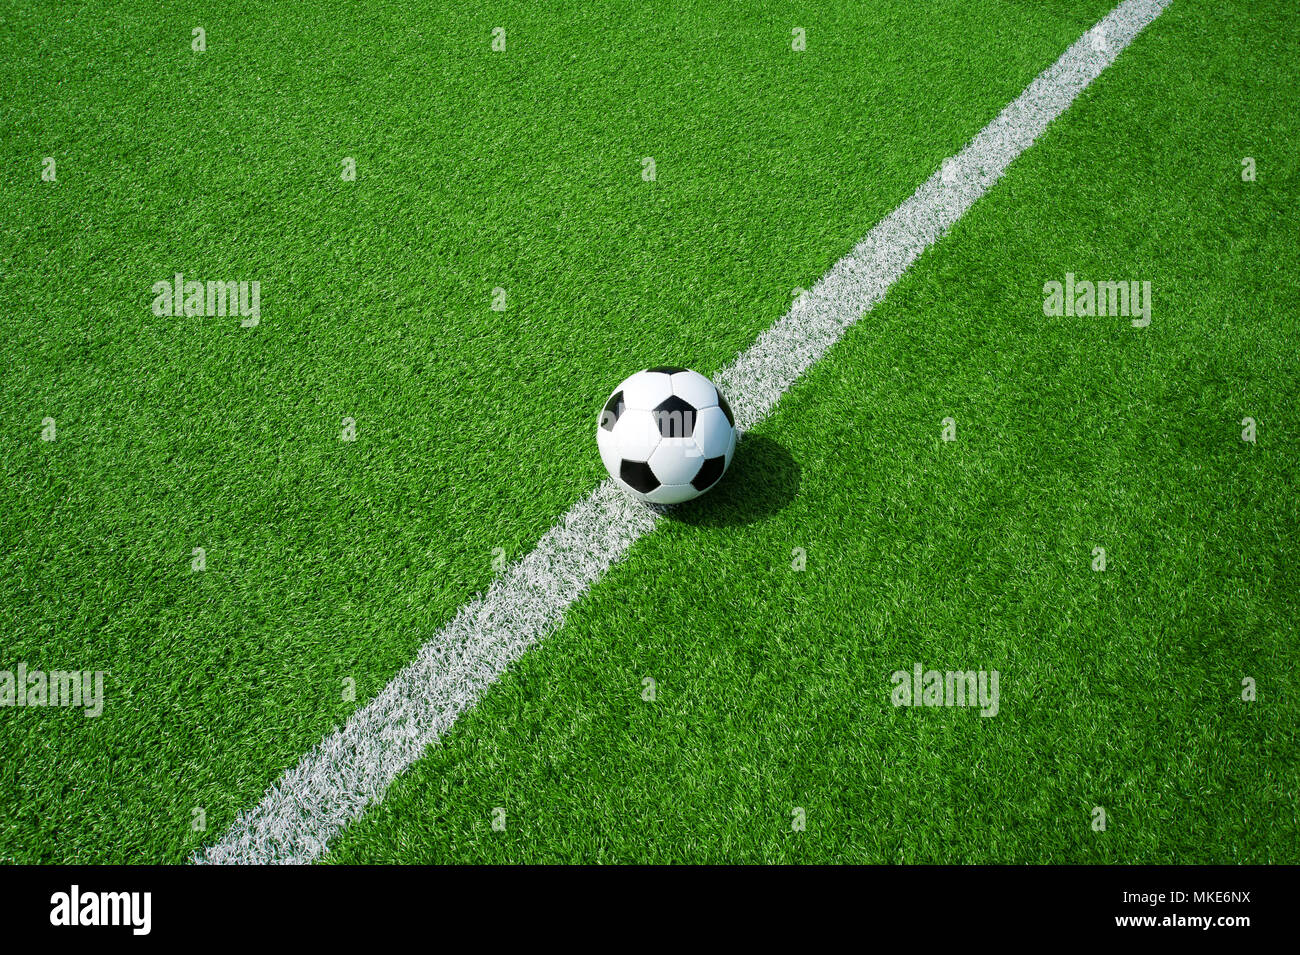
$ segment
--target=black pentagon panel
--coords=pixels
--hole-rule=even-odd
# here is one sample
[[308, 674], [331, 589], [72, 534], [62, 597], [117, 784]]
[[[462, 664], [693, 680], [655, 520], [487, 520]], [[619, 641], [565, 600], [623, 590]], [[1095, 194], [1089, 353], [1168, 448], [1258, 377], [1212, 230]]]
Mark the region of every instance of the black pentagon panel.
[[692, 436], [696, 412], [695, 408], [683, 399], [674, 394], [659, 404], [653, 411], [661, 436], [668, 438], [686, 438]]
[[620, 390], [611, 397], [602, 411], [600, 427], [611, 432], [625, 408], [622, 391]]
[[727, 401], [715, 387], [715, 392], [717, 396], [718, 404], [730, 424], [734, 429], [735, 425], [734, 415]]
[[678, 373], [687, 370], [682, 368], [671, 366], [657, 366], [645, 370], [648, 372], [668, 374], [669, 375]]
[[697, 490], [703, 492], [716, 483], [723, 473], [725, 466], [725, 456], [709, 458], [704, 461], [699, 471], [691, 483]]
[[648, 493], [660, 486], [660, 482], [653, 472], [648, 463], [623, 460], [620, 467], [620, 477], [627, 484], [641, 493]]

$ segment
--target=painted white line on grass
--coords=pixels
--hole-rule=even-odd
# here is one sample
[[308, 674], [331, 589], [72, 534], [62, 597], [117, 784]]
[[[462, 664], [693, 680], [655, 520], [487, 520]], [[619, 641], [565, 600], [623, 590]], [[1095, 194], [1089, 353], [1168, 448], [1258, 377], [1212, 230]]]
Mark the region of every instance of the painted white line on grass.
[[[383, 797], [390, 784], [425, 752], [529, 646], [558, 627], [567, 608], [656, 523], [657, 513], [634, 502], [608, 480], [570, 510], [531, 553], [505, 570], [483, 596], [465, 605], [381, 692], [272, 785], [257, 806], [240, 816], [223, 838], [193, 860], [212, 863], [308, 863], [321, 856], [337, 833]], [[782, 394], [841, 337], [845, 330], [872, 308], [925, 249], [936, 242], [1148, 24], [1166, 8], [1171, 0], [1126, 0], [1066, 51], [964, 149], [878, 225], [781, 319], [716, 377], [743, 432], [772, 411]]]

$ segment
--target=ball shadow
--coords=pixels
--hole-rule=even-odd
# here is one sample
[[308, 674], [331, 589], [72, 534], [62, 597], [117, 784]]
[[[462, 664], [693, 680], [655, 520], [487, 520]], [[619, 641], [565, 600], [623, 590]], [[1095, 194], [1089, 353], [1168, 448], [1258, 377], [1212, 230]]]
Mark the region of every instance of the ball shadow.
[[802, 469], [782, 444], [761, 434], [748, 433], [740, 438], [731, 466], [716, 486], [703, 496], [687, 503], [659, 509], [666, 517], [685, 524], [702, 527], [723, 527], [745, 525], [771, 517], [788, 505], [798, 492]]

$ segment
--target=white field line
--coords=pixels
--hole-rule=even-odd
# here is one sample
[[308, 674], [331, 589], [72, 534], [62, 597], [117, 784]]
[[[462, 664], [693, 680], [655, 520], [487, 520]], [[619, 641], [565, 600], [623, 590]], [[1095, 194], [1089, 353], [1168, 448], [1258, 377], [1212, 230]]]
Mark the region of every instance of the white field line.
[[[308, 863], [325, 853], [331, 839], [384, 795], [391, 783], [426, 751], [529, 646], [559, 627], [566, 609], [657, 522], [657, 513], [629, 499], [609, 480], [576, 505], [539, 542], [533, 551], [499, 575], [484, 595], [464, 605], [377, 697], [360, 709], [269, 788], [258, 805], [239, 816], [227, 833], [193, 860], [211, 863]], [[785, 391], [841, 337], [845, 330], [874, 306], [923, 251], [938, 240], [1141, 31], [1166, 8], [1171, 0], [1125, 0], [1070, 48], [964, 148], [878, 225], [782, 318], [716, 377], [743, 432], [769, 414]]]

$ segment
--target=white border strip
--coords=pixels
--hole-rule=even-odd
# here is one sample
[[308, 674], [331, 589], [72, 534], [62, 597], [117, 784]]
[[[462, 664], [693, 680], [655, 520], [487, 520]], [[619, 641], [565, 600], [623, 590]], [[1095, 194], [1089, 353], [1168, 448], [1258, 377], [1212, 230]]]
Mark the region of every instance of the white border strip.
[[[256, 807], [240, 815], [229, 831], [193, 861], [212, 863], [309, 863], [326, 852], [330, 839], [382, 797], [393, 781], [424, 754], [526, 648], [560, 626], [565, 610], [657, 522], [656, 512], [635, 503], [608, 480], [575, 506], [540, 541], [532, 552], [505, 570], [483, 596], [463, 606], [450, 623], [423, 645], [416, 657], [382, 691], [273, 784]], [[782, 394], [876, 303], [921, 254], [945, 234], [1047, 127], [1168, 5], [1171, 0], [1126, 0], [1066, 51], [964, 149], [878, 225], [782, 318], [716, 377], [743, 432], [773, 410]]]

